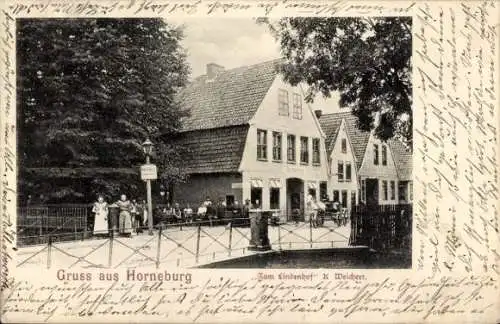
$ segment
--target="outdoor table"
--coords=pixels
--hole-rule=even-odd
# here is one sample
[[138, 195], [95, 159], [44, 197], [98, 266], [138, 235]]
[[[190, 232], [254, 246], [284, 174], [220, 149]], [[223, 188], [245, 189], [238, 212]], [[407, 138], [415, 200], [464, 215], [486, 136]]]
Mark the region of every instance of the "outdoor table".
[[249, 213], [251, 232], [251, 236], [248, 249], [256, 251], [266, 251], [271, 249], [268, 234], [268, 222], [270, 217], [272, 216], [273, 210], [250, 209]]

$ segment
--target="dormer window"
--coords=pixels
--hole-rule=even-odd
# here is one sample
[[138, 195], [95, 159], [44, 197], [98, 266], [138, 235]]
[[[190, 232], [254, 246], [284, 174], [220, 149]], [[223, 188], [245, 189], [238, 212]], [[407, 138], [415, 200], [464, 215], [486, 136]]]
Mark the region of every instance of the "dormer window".
[[347, 153], [347, 141], [344, 137], [342, 140], [341, 138], [341, 152], [343, 153]]
[[374, 165], [378, 165], [379, 163], [379, 146], [378, 144], [374, 144], [373, 148], [373, 152], [374, 156], [373, 155], [374, 161], [373, 159]]
[[279, 89], [278, 94], [278, 101], [279, 115], [282, 116], [289, 116], [289, 100], [288, 91], [283, 89]]
[[301, 95], [297, 93], [293, 93], [293, 118], [296, 119], [302, 119], [302, 100]]

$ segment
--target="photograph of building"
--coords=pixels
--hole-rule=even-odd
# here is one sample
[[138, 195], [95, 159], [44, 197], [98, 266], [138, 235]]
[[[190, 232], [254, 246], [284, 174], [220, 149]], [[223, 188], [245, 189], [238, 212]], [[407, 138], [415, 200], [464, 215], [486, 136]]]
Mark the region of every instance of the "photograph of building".
[[18, 178], [17, 245], [21, 256], [19, 266], [58, 266], [82, 264], [97, 268], [152, 266], [223, 268], [411, 268], [413, 179], [412, 162], [411, 19], [406, 17], [340, 18], [282, 17], [278, 22], [266, 19], [239, 19], [193, 18], [185, 19], [131, 18], [17, 19], [17, 132]]

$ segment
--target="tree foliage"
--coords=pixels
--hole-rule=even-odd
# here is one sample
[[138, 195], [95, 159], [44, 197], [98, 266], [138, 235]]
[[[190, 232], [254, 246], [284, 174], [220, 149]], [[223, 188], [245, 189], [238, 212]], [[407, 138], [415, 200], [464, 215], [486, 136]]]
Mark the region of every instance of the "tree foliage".
[[[53, 196], [61, 200], [87, 197], [89, 193], [104, 192], [115, 195], [120, 191], [140, 192], [143, 184], [127, 175], [111, 177], [97, 172], [101, 169], [130, 167], [137, 168], [144, 160], [141, 144], [148, 136], [157, 144], [157, 155], [155, 161], [159, 166], [163, 177], [168, 180], [181, 176], [177, 167], [178, 154], [166, 154], [179, 151], [160, 134], [174, 134], [179, 128], [181, 119], [185, 114], [175, 99], [176, 90], [186, 84], [189, 71], [181, 45], [182, 31], [172, 27], [160, 19], [19, 19], [17, 27], [18, 93], [19, 128], [20, 134], [19, 152], [22, 168], [86, 167], [95, 168], [96, 174], [85, 181], [85, 185], [76, 184], [74, 180], [59, 174], [44, 173], [43, 181], [35, 175], [24, 180], [25, 188], [35, 193], [49, 190]], [[45, 181], [58, 184], [56, 190], [50, 190]]]
[[[318, 92], [327, 97], [334, 91], [340, 92], [340, 105], [351, 109], [354, 115], [358, 117], [358, 126], [364, 130], [373, 130], [378, 138], [385, 140], [395, 137], [401, 137], [410, 144], [412, 140], [412, 124], [411, 43], [411, 18], [404, 17], [374, 18], [305, 18], [295, 17], [281, 19], [277, 23], [268, 25], [280, 43], [284, 62], [281, 68], [285, 80], [294, 85], [305, 83], [309, 86], [307, 99], [311, 101]], [[379, 123], [375, 121], [377, 114]]]

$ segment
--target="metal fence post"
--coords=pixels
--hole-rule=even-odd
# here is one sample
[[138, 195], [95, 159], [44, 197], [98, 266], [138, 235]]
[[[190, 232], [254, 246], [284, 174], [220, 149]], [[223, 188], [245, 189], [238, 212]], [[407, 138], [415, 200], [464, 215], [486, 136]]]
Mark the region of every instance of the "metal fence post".
[[310, 248], [314, 247], [313, 246], [312, 233], [313, 224], [312, 226], [312, 217], [308, 217], [311, 219], [309, 220], [310, 226]]
[[78, 240], [77, 231], [77, 225], [76, 218], [74, 218], [72, 219], [74, 224], [73, 223], [74, 227], [73, 225], [74, 229], [74, 240], [76, 241]]
[[41, 215], [39, 218], [37, 214], [37, 221], [39, 221], [39, 235], [42, 236], [43, 234], [43, 223]]
[[162, 227], [160, 227], [158, 233], [157, 253], [156, 260], [156, 268], [159, 268], [160, 261], [161, 245]]
[[228, 252], [228, 256], [231, 256], [232, 244], [232, 223], [230, 220], [229, 224], [230, 228], [229, 226], [229, 235]]
[[282, 250], [281, 241], [281, 232], [280, 230], [281, 224], [278, 224], [278, 240], [279, 250]]
[[52, 244], [52, 237], [53, 236], [49, 235], [48, 240], [47, 257], [47, 268], [48, 270], [51, 266], [51, 262]]
[[88, 227], [88, 209], [85, 209], [85, 212], [83, 226], [83, 236], [82, 240], [86, 239], [88, 234], [87, 232], [88, 230], [87, 225]]
[[197, 264], [199, 260], [199, 250], [200, 246], [201, 228], [201, 222], [202, 221], [198, 222], [197, 234], [196, 251], [195, 259]]
[[112, 260], [113, 248], [114, 232], [113, 228], [110, 228], [109, 231], [109, 241], [108, 258], [108, 267], [111, 268], [112, 266]]

